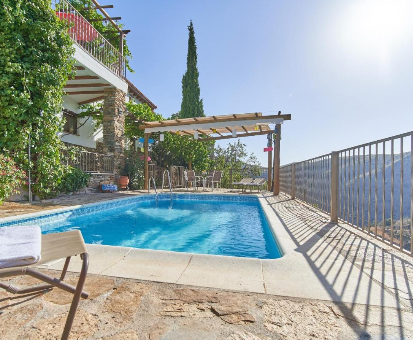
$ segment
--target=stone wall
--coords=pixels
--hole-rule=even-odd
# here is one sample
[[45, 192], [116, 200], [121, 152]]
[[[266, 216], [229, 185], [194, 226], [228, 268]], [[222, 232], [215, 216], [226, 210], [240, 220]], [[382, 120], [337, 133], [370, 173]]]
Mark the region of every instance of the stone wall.
[[98, 189], [101, 184], [118, 184], [116, 180], [115, 179], [115, 175], [103, 174], [92, 174], [89, 181], [88, 188]]
[[103, 107], [103, 153], [114, 155], [115, 173], [115, 179], [117, 180], [121, 170], [124, 166], [124, 152], [125, 142], [124, 138], [125, 126], [125, 104], [126, 94], [120, 90], [113, 88], [105, 88], [105, 97]]

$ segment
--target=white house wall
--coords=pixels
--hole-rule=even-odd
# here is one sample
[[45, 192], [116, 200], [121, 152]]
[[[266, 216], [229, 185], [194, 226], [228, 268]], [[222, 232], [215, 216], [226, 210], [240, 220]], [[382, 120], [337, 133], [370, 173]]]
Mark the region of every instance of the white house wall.
[[[103, 134], [102, 129], [95, 132], [94, 129], [94, 124], [92, 119], [90, 119], [83, 125], [82, 125], [88, 118], [78, 118], [78, 126], [82, 126], [78, 130], [78, 135], [68, 134], [64, 132], [61, 133], [61, 140], [64, 142], [80, 146], [91, 148], [96, 148], [96, 141], [103, 138]], [[79, 105], [72, 99], [68, 96], [64, 96], [63, 107], [75, 113], [80, 113]], [[127, 95], [126, 102], [132, 101], [138, 104], [142, 102], [131, 95]]]
[[105, 80], [115, 87], [126, 93], [128, 92], [128, 84], [123, 80], [113, 73], [94, 58], [87, 52], [75, 44], [74, 43], [75, 51], [74, 58], [81, 64], [85, 67], [90, 70], [101, 78]]
[[[68, 134], [64, 132], [61, 133], [61, 140], [64, 142], [85, 147], [96, 148], [96, 141], [99, 137], [100, 134], [94, 135], [94, 124], [92, 119], [89, 119], [85, 124], [78, 129], [78, 134], [76, 135], [72, 134]], [[77, 103], [65, 95], [64, 100], [63, 107], [75, 113], [80, 113], [79, 107]], [[78, 126], [82, 125], [88, 118], [79, 118], [78, 121]]]

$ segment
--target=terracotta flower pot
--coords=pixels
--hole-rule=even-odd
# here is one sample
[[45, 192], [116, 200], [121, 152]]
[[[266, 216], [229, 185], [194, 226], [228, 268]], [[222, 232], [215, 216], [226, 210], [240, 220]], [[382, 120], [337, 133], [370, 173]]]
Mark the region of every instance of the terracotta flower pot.
[[120, 188], [124, 189], [128, 189], [129, 179], [127, 176], [122, 176], [119, 178], [119, 182]]

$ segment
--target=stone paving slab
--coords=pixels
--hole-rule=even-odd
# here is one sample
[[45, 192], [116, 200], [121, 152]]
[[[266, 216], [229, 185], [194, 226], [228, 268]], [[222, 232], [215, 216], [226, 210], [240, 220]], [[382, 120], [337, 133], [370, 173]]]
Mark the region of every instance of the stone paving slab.
[[[413, 315], [408, 311], [400, 309], [292, 298], [264, 294], [239, 292], [111, 277], [89, 274], [87, 278], [85, 288], [90, 294], [90, 298], [81, 301], [74, 323], [70, 339], [95, 340], [99, 339], [112, 340], [180, 340], [184, 339], [209, 340], [213, 339], [234, 340], [266, 340], [275, 339], [296, 340], [323, 339], [327, 340], [384, 339], [413, 339]], [[55, 289], [45, 293], [16, 296], [0, 290], [0, 339], [5, 340], [28, 339], [59, 339], [63, 328], [70, 304], [72, 295], [61, 290]], [[20, 286], [33, 284], [35, 280], [25, 277], [18, 277], [11, 280], [13, 284]], [[76, 273], [69, 273], [66, 281], [72, 284], [76, 282]], [[52, 275], [58, 275], [58, 272], [48, 271]]]

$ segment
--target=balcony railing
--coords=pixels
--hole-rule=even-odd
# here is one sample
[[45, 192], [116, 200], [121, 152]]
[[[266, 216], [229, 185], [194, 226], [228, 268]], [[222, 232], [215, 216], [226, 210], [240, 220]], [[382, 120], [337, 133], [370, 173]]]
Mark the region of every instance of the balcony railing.
[[116, 75], [122, 78], [126, 77], [126, 61], [125, 57], [100, 34], [67, 0], [52, 0], [52, 7], [59, 18], [68, 22], [70, 26], [68, 31], [69, 35], [75, 43]]
[[61, 154], [62, 158], [62, 162], [75, 168], [82, 170], [83, 172], [101, 174], [114, 174], [114, 156], [84, 151], [77, 152], [71, 153], [67, 150], [63, 150]]
[[280, 170], [280, 190], [293, 198], [297, 198], [329, 214], [333, 223], [340, 220], [401, 250], [413, 255], [413, 161], [412, 157], [413, 141], [413, 131], [403, 134], [356, 146], [312, 159], [283, 166]]

